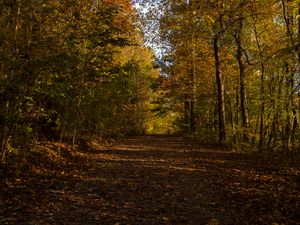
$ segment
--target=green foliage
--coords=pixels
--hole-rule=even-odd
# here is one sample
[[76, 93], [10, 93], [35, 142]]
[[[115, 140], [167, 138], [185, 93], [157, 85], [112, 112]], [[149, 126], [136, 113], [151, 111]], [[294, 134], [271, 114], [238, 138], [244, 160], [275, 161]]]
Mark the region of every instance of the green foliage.
[[[151, 44], [162, 50], [166, 65], [160, 65], [166, 77], [158, 89], [155, 83], [151, 87], [157, 90], [157, 97], [154, 101], [155, 105], [154, 112], [163, 115], [172, 112], [178, 117], [172, 121], [184, 133], [188, 134], [192, 133], [198, 139], [205, 141], [216, 141], [221, 126], [219, 121], [225, 120], [225, 129], [228, 139], [228, 143], [238, 146], [246, 146], [254, 150], [262, 151], [268, 149], [285, 152], [292, 152], [300, 147], [299, 136], [299, 113], [300, 109], [299, 94], [299, 68], [300, 56], [299, 47], [299, 5], [297, 1], [243, 1], [235, 0], [227, 1], [160, 1], [150, 4], [151, 11], [141, 10], [141, 19], [158, 20], [148, 25], [144, 25], [144, 30], [149, 37], [155, 35], [159, 37], [149, 39]], [[224, 90], [224, 110], [217, 102], [222, 102], [221, 93], [222, 88], [216, 89], [221, 79], [215, 79], [218, 71], [223, 82]], [[217, 37], [219, 48], [219, 69], [215, 64], [215, 53], [213, 44]], [[147, 1], [140, 0], [139, 5], [146, 5]], [[218, 111], [225, 111], [219, 119]], [[154, 31], [159, 30], [159, 35]]]
[[[139, 110], [143, 115], [146, 108], [144, 96], [150, 91], [148, 84], [152, 68], [147, 60], [136, 60], [139, 54], [143, 54], [149, 50], [132, 44], [138, 41], [139, 35], [135, 29], [132, 20], [134, 12], [130, 7], [131, 1], [125, 2], [98, 4], [92, 0], [72, 1], [31, 1], [17, 1], [7, 4], [0, 2], [1, 13], [0, 18], [0, 109], [1, 154], [5, 157], [7, 151], [21, 145], [28, 143], [37, 138], [58, 138], [63, 141], [73, 138], [73, 145], [77, 136], [86, 135], [92, 135], [106, 136], [140, 132], [143, 128], [143, 120], [144, 116], [139, 116], [141, 121], [135, 122]], [[122, 51], [126, 48], [138, 49], [139, 53], [128, 56]], [[124, 14], [132, 16], [127, 18]]]

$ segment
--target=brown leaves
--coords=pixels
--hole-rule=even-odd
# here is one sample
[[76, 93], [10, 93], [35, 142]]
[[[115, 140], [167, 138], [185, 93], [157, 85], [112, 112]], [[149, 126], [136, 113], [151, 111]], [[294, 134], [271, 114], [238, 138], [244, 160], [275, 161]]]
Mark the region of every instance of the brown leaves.
[[[1, 194], [0, 223], [5, 224], [24, 223], [39, 224], [198, 224], [296, 224], [298, 220], [299, 204], [299, 191], [295, 177], [295, 171], [299, 173], [299, 168], [288, 169], [275, 167], [273, 164], [255, 156], [239, 154], [209, 146], [200, 146], [183, 139], [158, 137], [138, 137], [128, 139], [111, 146], [106, 150], [94, 141], [93, 146], [86, 149], [79, 149], [59, 158], [53, 157], [53, 162], [43, 169], [40, 165], [32, 165], [32, 171], [20, 173], [15, 177], [6, 178], [6, 186], [1, 184], [2, 190]], [[56, 155], [50, 151], [49, 147], [46, 154]]]

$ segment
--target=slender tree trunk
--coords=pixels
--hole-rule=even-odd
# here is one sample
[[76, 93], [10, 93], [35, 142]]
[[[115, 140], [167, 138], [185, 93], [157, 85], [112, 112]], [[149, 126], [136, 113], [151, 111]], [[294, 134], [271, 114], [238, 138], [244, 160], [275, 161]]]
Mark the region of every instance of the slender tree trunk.
[[195, 102], [195, 79], [196, 67], [195, 63], [196, 53], [195, 38], [193, 35], [192, 42], [193, 45], [192, 50], [192, 60], [191, 77], [190, 75], [191, 83], [191, 95], [190, 112], [190, 129], [193, 135], [195, 134], [195, 128], [196, 130], [195, 123], [195, 108], [194, 110]]
[[[288, 152], [290, 144], [294, 148], [295, 137], [295, 133], [298, 126], [297, 113], [295, 101], [295, 73], [300, 73], [300, 49], [299, 45], [300, 41], [300, 2], [298, 2], [297, 31], [297, 40], [294, 39], [293, 32], [293, 28], [294, 20], [292, 15], [290, 15], [288, 7], [285, 0], [282, 0], [282, 12], [286, 27], [286, 34], [290, 41], [290, 44], [293, 48], [296, 53], [297, 62], [295, 68], [296, 69], [291, 69], [287, 68], [287, 74], [289, 74], [287, 81], [287, 90], [286, 117], [285, 138], [284, 142], [285, 150]], [[291, 116], [292, 113], [292, 118]]]
[[246, 104], [246, 93], [245, 74], [245, 68], [244, 63], [242, 57], [243, 56], [242, 49], [242, 37], [243, 21], [244, 20], [240, 19], [238, 25], [238, 32], [235, 37], [237, 48], [237, 59], [239, 67], [239, 74], [240, 82], [239, 86], [240, 98], [241, 110], [241, 114], [243, 133], [243, 137], [244, 141], [248, 140], [247, 134], [248, 122], [248, 116]]
[[[298, 103], [298, 107], [294, 100], [293, 105], [293, 124], [291, 137], [291, 141], [293, 149], [295, 148], [295, 134], [297, 129], [299, 125], [297, 115], [297, 107], [299, 112], [299, 108], [300, 106]], [[296, 71], [299, 75], [300, 69], [300, 33], [300, 2], [298, 2], [298, 8], [297, 23], [298, 27], [297, 28], [297, 44], [298, 42], [297, 49], [297, 53], [298, 59], [297, 64]]]
[[239, 113], [240, 98], [239, 89], [239, 85], [236, 86], [235, 94], [235, 98], [234, 109], [235, 109], [234, 116], [234, 140], [236, 144], [239, 140], [237, 131], [237, 126], [239, 125], [239, 121], [240, 115], [239, 117], [240, 111]]
[[190, 101], [186, 100], [184, 102], [184, 126], [185, 132], [189, 133], [188, 132], [189, 128], [188, 126], [190, 122]]
[[293, 71], [291, 71], [291, 70], [288, 63], [287, 62], [286, 74], [292, 74], [288, 76], [287, 76], [285, 84], [286, 93], [286, 97], [285, 112], [286, 113], [285, 118], [285, 123], [283, 139], [283, 145], [285, 153], [288, 154], [289, 150], [290, 143], [291, 127], [291, 120], [290, 116], [291, 108], [291, 104], [293, 97], [293, 91], [291, 86], [294, 86], [289, 82], [294, 83], [292, 82], [293, 78]]
[[219, 119], [218, 123], [219, 127], [219, 142], [222, 143], [226, 142], [226, 131], [225, 114], [225, 110], [224, 91], [224, 86], [222, 76], [220, 71], [220, 67], [219, 48], [219, 38], [220, 38], [218, 34], [216, 34], [213, 39], [214, 56], [215, 60], [216, 79], [217, 83], [218, 103], [218, 113]]
[[227, 124], [230, 124], [231, 128], [233, 132], [233, 139], [236, 144], [237, 142], [236, 128], [235, 119], [235, 115], [234, 108], [235, 110], [234, 103], [235, 105], [234, 99], [233, 101], [230, 95], [228, 95], [228, 103], [227, 112], [228, 116], [227, 120]]
[[261, 81], [260, 94], [260, 99], [261, 103], [259, 119], [259, 152], [262, 152], [264, 145], [265, 140], [264, 136], [265, 132], [264, 125], [265, 127], [265, 120], [264, 116], [265, 112], [265, 66], [263, 61], [263, 57], [261, 45], [259, 39], [258, 31], [257, 28], [256, 24], [257, 22], [257, 18], [254, 13], [252, 8], [253, 29], [254, 31], [256, 44], [258, 49], [260, 64]]
[[195, 135], [195, 117], [194, 108], [195, 102], [193, 101], [191, 101], [190, 110], [190, 126], [192, 134]]

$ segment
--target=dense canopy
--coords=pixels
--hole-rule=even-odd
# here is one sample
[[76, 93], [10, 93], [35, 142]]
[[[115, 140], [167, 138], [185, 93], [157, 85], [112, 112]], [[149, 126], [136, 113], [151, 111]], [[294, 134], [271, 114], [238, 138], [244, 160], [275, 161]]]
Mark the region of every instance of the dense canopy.
[[[206, 0], [146, 1], [140, 0], [138, 9], [145, 7], [153, 9], [140, 14], [142, 19], [157, 22], [150, 23], [144, 22], [146, 36], [151, 43], [163, 52], [162, 59], [165, 63], [164, 72], [167, 76], [164, 83], [164, 94], [160, 99], [162, 103], [160, 107], [167, 109], [168, 114], [173, 116], [173, 120], [180, 130], [193, 135], [203, 141], [211, 140], [240, 146], [245, 144], [261, 151], [268, 148], [287, 151], [292, 151], [299, 148], [300, 132], [299, 128], [300, 80], [299, 66], [300, 54], [299, 44], [300, 40], [300, 32], [299, 1], [287, 0], [276, 1], [240, 0]], [[152, 38], [157, 34], [152, 30], [156, 30], [159, 26], [159, 38]]]

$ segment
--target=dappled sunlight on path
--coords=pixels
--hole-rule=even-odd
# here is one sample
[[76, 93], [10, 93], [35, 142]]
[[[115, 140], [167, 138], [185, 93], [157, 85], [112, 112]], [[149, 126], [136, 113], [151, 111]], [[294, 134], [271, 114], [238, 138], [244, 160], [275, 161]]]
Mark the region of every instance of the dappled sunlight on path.
[[147, 136], [127, 138], [112, 145], [103, 145], [95, 140], [86, 142], [76, 151], [70, 153], [70, 157], [61, 167], [55, 167], [46, 174], [33, 173], [34, 169], [27, 176], [6, 178], [5, 196], [1, 196], [3, 206], [0, 210], [0, 224], [7, 224], [148, 224], [246, 224], [296, 224], [299, 219], [299, 187], [297, 182], [298, 170], [293, 170], [275, 165], [255, 155], [238, 154], [222, 147], [201, 145], [180, 137], [163, 137]]

